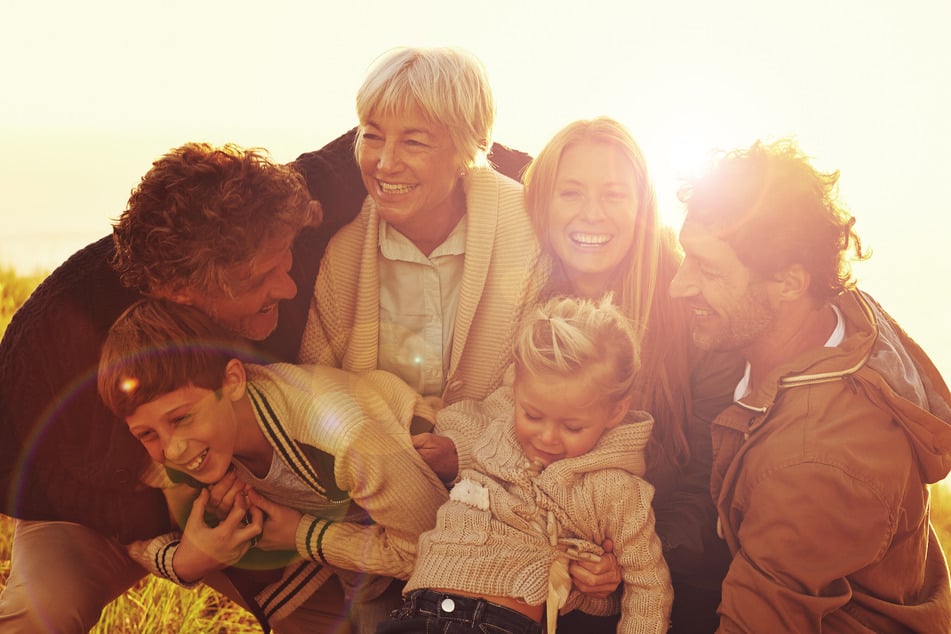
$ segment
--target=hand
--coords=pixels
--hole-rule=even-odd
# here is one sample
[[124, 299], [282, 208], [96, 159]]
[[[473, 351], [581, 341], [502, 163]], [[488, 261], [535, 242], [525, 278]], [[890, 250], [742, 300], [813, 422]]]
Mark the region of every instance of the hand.
[[260, 540], [256, 543], [257, 547], [263, 550], [287, 550], [296, 551], [296, 533], [298, 525], [303, 515], [300, 511], [274, 502], [263, 496], [253, 489], [248, 488], [248, 500], [258, 512], [263, 512], [263, 525]]
[[[183, 536], [173, 558], [175, 573], [182, 581], [189, 582], [197, 581], [209, 573], [237, 563], [244, 555], [262, 531], [263, 515], [260, 509], [250, 506], [245, 496], [238, 496], [227, 515], [214, 529], [204, 522], [204, 516], [210, 495], [207, 489], [202, 489], [193, 505], [192, 510], [185, 527]], [[245, 522], [246, 515], [250, 515], [250, 522]]]
[[206, 511], [221, 521], [229, 514], [237, 499], [244, 496], [250, 486], [238, 478], [235, 469], [232, 464], [226, 474], [217, 482], [206, 487], [210, 494]]
[[431, 433], [423, 433], [412, 436], [412, 444], [423, 460], [432, 470], [442, 482], [447, 483], [454, 481], [458, 474], [458, 457], [455, 445], [451, 439]]
[[604, 551], [599, 562], [594, 562], [585, 560], [569, 562], [569, 572], [574, 586], [578, 591], [596, 598], [604, 599], [610, 596], [620, 585], [622, 578], [617, 558], [613, 553], [613, 543], [612, 539], [606, 539], [602, 546]]

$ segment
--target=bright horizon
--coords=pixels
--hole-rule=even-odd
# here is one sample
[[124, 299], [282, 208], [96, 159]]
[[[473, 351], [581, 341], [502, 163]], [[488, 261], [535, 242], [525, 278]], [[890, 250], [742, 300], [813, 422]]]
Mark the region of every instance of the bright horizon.
[[857, 218], [857, 230], [874, 256], [855, 268], [861, 287], [878, 298], [951, 379], [951, 336], [944, 322], [948, 303], [939, 287], [951, 274], [951, 261], [942, 256], [951, 223], [943, 186], [951, 172], [951, 50], [946, 31], [951, 21], [951, 4], [945, 0], [870, 3], [857, 0], [805, 0], [792, 6], [746, 0], [647, 2], [642, 0], [573, 2], [483, 0], [478, 7], [443, 1], [363, 2], [359, 6], [322, 8], [321, 3], [281, 0], [268, 3], [174, 0], [157, 6], [117, 0], [17, 3], [6, 8], [0, 37], [5, 93], [0, 103], [0, 264], [25, 272], [53, 268], [75, 250], [104, 233], [153, 159], [190, 139], [267, 148], [281, 162], [321, 146], [356, 124], [352, 98], [375, 57], [397, 45], [454, 45], [469, 49], [486, 63], [498, 105], [495, 139], [534, 155], [557, 129], [574, 119], [608, 115], [627, 125], [646, 153], [666, 222], [678, 227], [677, 176], [711, 148], [745, 147], [757, 140], [793, 136], [821, 169], [840, 169], [840, 197]]

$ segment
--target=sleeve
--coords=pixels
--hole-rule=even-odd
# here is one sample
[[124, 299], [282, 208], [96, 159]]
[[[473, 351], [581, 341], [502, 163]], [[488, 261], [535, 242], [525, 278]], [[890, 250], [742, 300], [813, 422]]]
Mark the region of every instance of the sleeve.
[[608, 477], [601, 480], [599, 505], [607, 519], [606, 535], [614, 535], [614, 549], [622, 574], [621, 618], [617, 629], [619, 633], [640, 633], [645, 632], [664, 634], [668, 628], [673, 596], [670, 574], [663, 555], [661, 543], [655, 531], [655, 522], [652, 507], [653, 487], [639, 477], [627, 476], [627, 482], [618, 481], [616, 471], [605, 471]]
[[172, 563], [174, 556], [181, 541], [182, 533], [175, 531], [151, 539], [132, 543], [128, 549], [130, 556], [134, 561], [153, 574], [183, 587], [190, 588], [197, 586], [202, 581], [188, 582], [182, 581], [175, 573]]
[[755, 487], [744, 504], [738, 537], [741, 548], [736, 554], [723, 584], [720, 632], [796, 632], [815, 631], [825, 615], [842, 607], [851, 600], [851, 588], [846, 576], [879, 560], [893, 533], [889, 523], [889, 510], [883, 500], [867, 486], [834, 466], [812, 462], [780, 469]]
[[341, 445], [344, 449], [336, 453], [335, 474], [338, 486], [347, 492], [352, 500], [370, 515], [373, 525], [345, 521], [337, 522], [305, 515], [297, 527], [297, 551], [303, 556], [340, 568], [406, 579], [412, 571], [419, 535], [435, 525], [437, 508], [449, 498], [445, 487], [421, 459], [413, 447], [408, 432], [392, 420], [360, 421], [341, 432], [347, 435]]
[[473, 450], [474, 444], [491, 422], [501, 417], [511, 418], [514, 407], [514, 400], [511, 385], [503, 385], [482, 400], [470, 399], [458, 401], [442, 408], [436, 414], [436, 422], [435, 433], [448, 438], [454, 442], [458, 458], [458, 474], [473, 467]]

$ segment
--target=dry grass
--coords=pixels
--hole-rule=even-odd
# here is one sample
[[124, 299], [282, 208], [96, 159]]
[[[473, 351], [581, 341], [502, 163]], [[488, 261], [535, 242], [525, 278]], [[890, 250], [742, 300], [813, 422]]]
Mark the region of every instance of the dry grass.
[[[91, 634], [136, 634], [147, 632], [156, 634], [186, 632], [190, 634], [262, 634], [262, 630], [253, 615], [204, 584], [188, 590], [162, 579], [149, 575], [105, 608], [96, 627], [91, 630]], [[13, 520], [0, 514], [0, 592], [5, 587], [10, 568], [10, 556], [13, 528]]]

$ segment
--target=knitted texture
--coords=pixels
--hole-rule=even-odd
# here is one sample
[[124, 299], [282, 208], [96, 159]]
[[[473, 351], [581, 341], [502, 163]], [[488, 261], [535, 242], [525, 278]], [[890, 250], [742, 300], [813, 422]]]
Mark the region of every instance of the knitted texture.
[[[413, 448], [408, 429], [414, 413], [427, 406], [421, 397], [395, 376], [380, 370], [358, 375], [333, 368], [275, 364], [267, 367], [248, 365], [249, 382], [267, 399], [272, 416], [257, 419], [264, 435], [271, 440], [277, 432], [333, 455], [335, 484], [348, 494], [355, 506], [342, 504], [339, 513], [326, 519], [336, 520], [325, 530], [310, 531], [314, 518], [305, 515], [297, 530], [297, 547], [300, 555], [344, 569], [405, 579], [412, 570], [419, 535], [434, 524], [436, 510], [447, 498], [446, 489]], [[296, 460], [290, 466], [299, 468]]]
[[[611, 537], [622, 571], [624, 586], [620, 632], [666, 632], [672, 597], [670, 579], [654, 529], [651, 499], [654, 489], [640, 477], [644, 471], [643, 453], [653, 422], [644, 412], [633, 412], [624, 423], [605, 433], [594, 449], [582, 456], [557, 461], [536, 475], [519, 447], [511, 420], [511, 409], [507, 417], [493, 420], [473, 448], [474, 469], [463, 471], [460, 482], [466, 492], [453, 491], [450, 501], [440, 508], [435, 528], [421, 536], [416, 567], [405, 589], [436, 588], [484, 595], [515, 597], [535, 606], [545, 601], [548, 590], [548, 573], [553, 560], [568, 553], [589, 552], [600, 554], [602, 541]], [[548, 511], [554, 515], [558, 529], [558, 546], [551, 547], [545, 530]], [[563, 610], [577, 608], [584, 599], [574, 591]], [[489, 510], [481, 508], [479, 488], [487, 490]], [[587, 603], [586, 610], [597, 604]]]
[[[522, 189], [519, 184], [489, 169], [472, 169], [465, 180], [468, 221], [465, 262], [444, 398], [447, 403], [467, 398], [481, 399], [500, 384], [503, 370], [508, 363], [513, 324], [522, 303], [533, 297], [539, 284], [535, 270], [537, 244], [522, 202]], [[322, 263], [299, 356], [301, 362], [336, 366], [358, 372], [373, 370], [378, 367], [379, 311], [378, 239], [379, 219], [373, 198], [368, 197], [358, 218], [338, 233], [331, 242]]]

